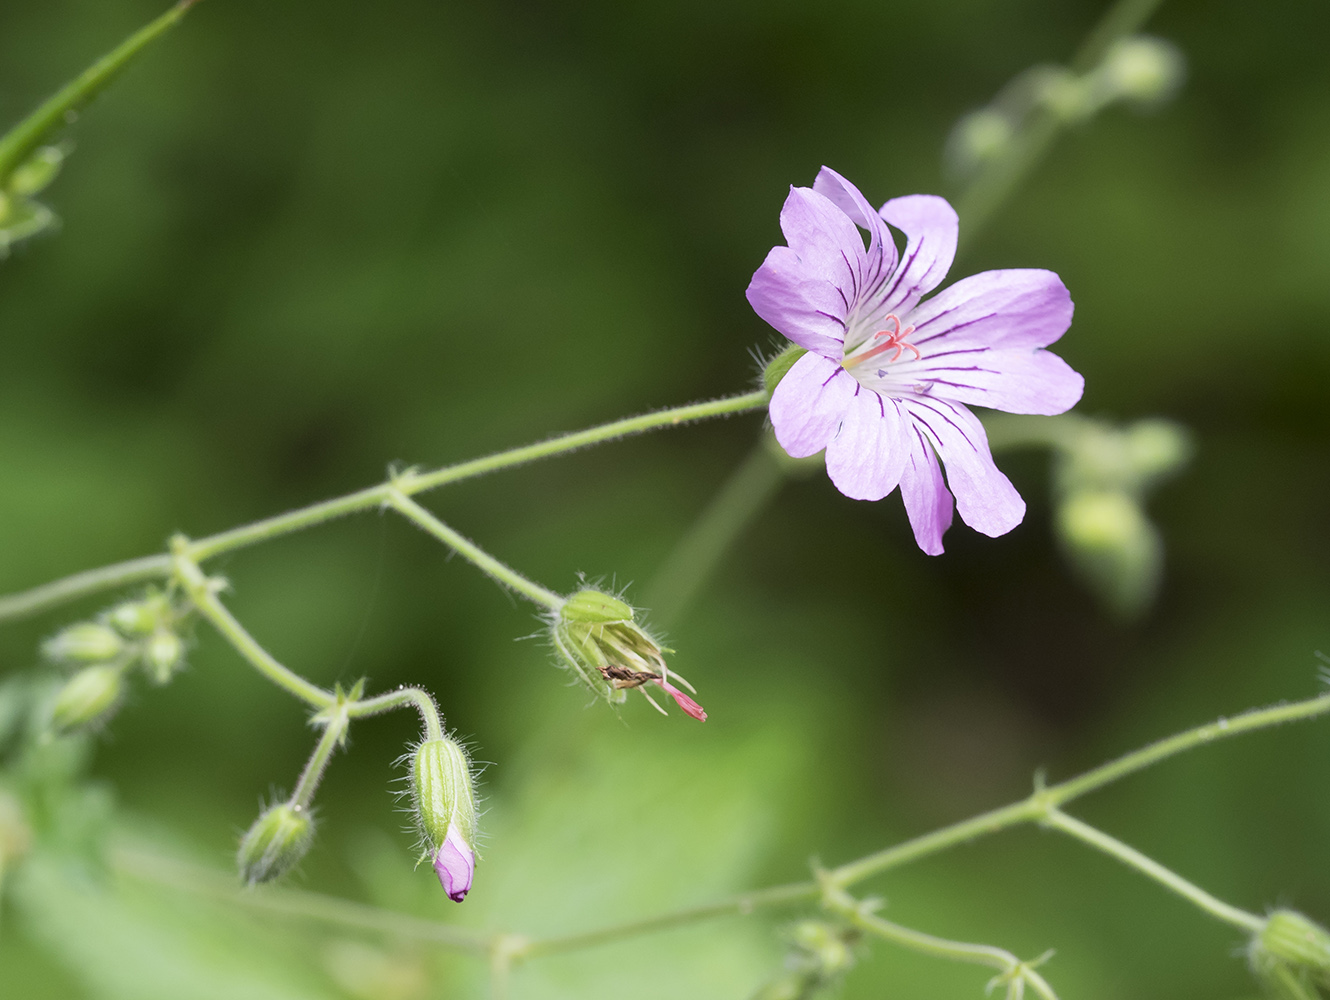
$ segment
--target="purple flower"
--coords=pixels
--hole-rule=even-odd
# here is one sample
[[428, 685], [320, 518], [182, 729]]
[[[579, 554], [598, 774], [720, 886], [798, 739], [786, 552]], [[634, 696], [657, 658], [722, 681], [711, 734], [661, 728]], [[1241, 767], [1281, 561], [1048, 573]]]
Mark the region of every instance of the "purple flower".
[[[775, 247], [755, 274], [746, 294], [756, 313], [806, 352], [774, 389], [769, 412], [778, 442], [792, 457], [810, 457], [825, 448], [828, 475], [843, 495], [877, 501], [899, 486], [917, 542], [927, 554], [939, 554], [956, 505], [964, 522], [990, 537], [1004, 534], [1023, 520], [1025, 505], [1011, 483], [994, 465], [982, 425], [967, 405], [1031, 414], [1062, 414], [1082, 397], [1083, 378], [1044, 347], [1056, 341], [1069, 326], [1074, 306], [1056, 273], [1035, 269], [991, 270], [959, 281], [923, 303], [919, 299], [942, 283], [957, 247], [958, 221], [953, 208], [940, 196], [916, 195], [892, 199], [875, 213], [855, 186], [825, 166], [811, 188], [793, 187], [780, 215], [787, 246]], [[887, 223], [905, 232], [908, 243], [900, 259]], [[945, 484], [937, 458], [947, 467]], [[860, 228], [869, 234], [866, 250]]]
[[433, 866], [446, 893], [453, 902], [462, 902], [472, 885], [475, 863], [475, 853], [461, 836], [456, 824], [452, 824], [443, 843], [437, 849], [433, 858]]

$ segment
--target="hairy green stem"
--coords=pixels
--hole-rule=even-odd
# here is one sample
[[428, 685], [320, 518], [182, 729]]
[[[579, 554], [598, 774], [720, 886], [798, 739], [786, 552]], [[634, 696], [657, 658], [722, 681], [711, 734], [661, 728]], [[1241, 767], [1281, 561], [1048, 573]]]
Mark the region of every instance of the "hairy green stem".
[[275, 684], [314, 707], [322, 709], [334, 704], [337, 700], [335, 694], [313, 684], [280, 663], [258, 643], [219, 600], [214, 583], [205, 576], [199, 566], [187, 555], [188, 541], [178, 538], [174, 544], [173, 566], [175, 578], [196, 608], [251, 665]]
[[[400, 476], [373, 487], [190, 542], [186, 554], [195, 564], [224, 553], [316, 525], [348, 514], [382, 506], [394, 491], [409, 495], [514, 466], [604, 442], [665, 427], [763, 408], [770, 398], [764, 389], [705, 402], [685, 405], [625, 419], [433, 471]], [[0, 597], [0, 622], [26, 617], [97, 592], [148, 579], [171, 576], [173, 564], [170, 556], [150, 556], [81, 573], [17, 594]]]
[[133, 34], [109, 53], [98, 60], [44, 102], [26, 118], [0, 137], [0, 182], [4, 181], [19, 166], [56, 130], [71, 120], [71, 116], [103, 90], [143, 50], [177, 23], [198, 0], [182, 0], [176, 5]]
[[428, 533], [432, 535], [457, 552], [497, 582], [521, 594], [536, 603], [556, 612], [565, 604], [564, 598], [527, 578], [487, 553], [478, 546], [444, 523], [423, 507], [395, 488], [388, 495], [386, 503]]
[[1158, 882], [1213, 916], [1250, 933], [1260, 931], [1266, 923], [1264, 918], [1223, 902], [1142, 853], [1101, 831], [1054, 808], [1041, 821], [1041, 825], [1060, 831], [1115, 858]]
[[347, 708], [348, 716], [354, 719], [376, 715], [403, 707], [414, 706], [420, 714], [426, 739], [441, 739], [443, 735], [443, 725], [436, 702], [429, 693], [419, 687], [404, 687], [397, 690], [359, 701], [351, 702]]
[[857, 928], [896, 945], [933, 957], [959, 962], [986, 966], [998, 970], [1005, 977], [1018, 977], [1033, 987], [1038, 994], [1048, 1000], [1058, 1000], [1045, 980], [1033, 970], [1032, 963], [1023, 962], [1012, 953], [994, 946], [949, 940], [912, 929], [878, 917], [870, 904], [855, 899], [837, 887], [831, 885], [822, 899], [824, 909], [836, 914]]
[[326, 722], [323, 732], [290, 797], [289, 804], [296, 808], [306, 810], [310, 807], [315, 792], [337, 747], [344, 743], [349, 724], [347, 706], [343, 703]]

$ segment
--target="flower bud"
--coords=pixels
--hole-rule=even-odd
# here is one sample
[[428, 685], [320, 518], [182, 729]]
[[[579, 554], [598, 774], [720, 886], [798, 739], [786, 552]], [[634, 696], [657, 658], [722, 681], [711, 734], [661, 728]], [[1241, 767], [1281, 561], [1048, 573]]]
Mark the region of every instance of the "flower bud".
[[122, 669], [116, 666], [94, 665], [83, 669], [68, 680], [57, 695], [52, 712], [52, 724], [57, 731], [65, 732], [107, 720], [117, 706], [123, 691]]
[[245, 834], [240, 843], [237, 858], [241, 878], [249, 885], [270, 881], [283, 875], [301, 860], [310, 846], [313, 832], [313, 823], [306, 809], [284, 802], [270, 807], [262, 813]]
[[474, 873], [477, 824], [474, 792], [469, 762], [465, 750], [454, 740], [445, 737], [425, 740], [417, 747], [412, 760], [411, 789], [415, 812], [428, 855], [444, 889], [452, 901], [461, 902], [470, 890]]
[[32, 195], [42, 190], [53, 181], [59, 170], [65, 154], [59, 147], [46, 146], [40, 148], [9, 175], [6, 186], [10, 193], [21, 196]]
[[163, 684], [169, 681], [173, 673], [182, 662], [184, 653], [184, 644], [180, 637], [170, 630], [160, 629], [150, 637], [144, 650], [144, 664], [155, 682]]
[[1131, 616], [1143, 610], [1155, 594], [1162, 566], [1162, 545], [1157, 531], [1148, 520], [1136, 498], [1118, 490], [1078, 489], [1064, 498], [1056, 513], [1056, 529], [1063, 546], [1075, 567], [1090, 585], [1120, 614]]
[[150, 591], [142, 600], [126, 601], [112, 608], [106, 618], [123, 634], [131, 637], [148, 635], [168, 624], [172, 617], [169, 599], [162, 593]]
[[125, 643], [114, 630], [105, 625], [94, 622], [84, 622], [67, 627], [43, 644], [43, 652], [49, 659], [67, 662], [103, 662], [113, 660], [124, 651]]
[[[667, 692], [687, 714], [705, 722], [706, 714], [700, 705], [670, 682], [662, 647], [634, 622], [634, 610], [624, 601], [588, 587], [570, 596], [557, 614], [552, 627], [552, 642], [564, 662], [596, 693], [614, 704], [625, 701], [627, 689], [643, 687], [647, 683], [655, 684]], [[690, 688], [676, 673], [675, 678]]]
[[1119, 41], [1110, 48], [1097, 72], [1113, 95], [1125, 100], [1148, 105], [1161, 103], [1172, 97], [1182, 85], [1186, 73], [1185, 59], [1177, 47], [1164, 39], [1147, 36], [1133, 36]]
[[769, 394], [772, 393], [794, 364], [808, 351], [804, 348], [792, 343], [770, 360], [765, 366], [762, 376], [763, 384]]
[[1301, 914], [1290, 910], [1277, 910], [1269, 915], [1264, 927], [1253, 939], [1251, 950], [1254, 963], [1276, 961], [1314, 972], [1324, 978], [1330, 971], [1330, 932]]

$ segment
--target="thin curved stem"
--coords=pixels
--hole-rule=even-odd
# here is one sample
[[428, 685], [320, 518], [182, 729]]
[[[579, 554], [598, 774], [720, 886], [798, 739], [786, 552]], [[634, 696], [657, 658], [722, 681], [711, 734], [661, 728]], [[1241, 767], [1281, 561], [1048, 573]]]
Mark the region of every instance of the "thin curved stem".
[[327, 720], [324, 730], [289, 799], [289, 804], [297, 808], [307, 810], [311, 804], [316, 790], [336, 749], [344, 743], [349, 724], [347, 707], [343, 705]]
[[350, 703], [346, 709], [350, 718], [364, 718], [408, 706], [416, 707], [421, 717], [426, 739], [441, 739], [443, 735], [443, 725], [437, 705], [432, 696], [420, 687], [405, 687], [375, 697]]
[[1260, 931], [1266, 922], [1264, 918], [1224, 902], [1135, 849], [1103, 832], [1056, 809], [1052, 809], [1041, 822], [1043, 826], [1060, 831], [1113, 857], [1153, 879], [1189, 901], [1210, 915], [1250, 933]]
[[12, 171], [23, 163], [51, 134], [69, 121], [70, 116], [96, 96], [148, 46], [177, 23], [198, 0], [181, 0], [177, 4], [129, 37], [109, 53], [98, 60], [44, 102], [34, 111], [0, 138], [0, 181], [7, 179]]
[[183, 551], [188, 544], [181, 539], [173, 559], [176, 578], [197, 609], [247, 661], [272, 682], [313, 707], [323, 709], [337, 701], [335, 694], [313, 684], [280, 663], [259, 644], [221, 602], [212, 583]]
[[527, 578], [492, 556], [443, 522], [399, 490], [391, 490], [385, 502], [425, 531], [446, 544], [499, 583], [517, 592], [538, 604], [557, 612], [565, 603], [564, 598]]
[[[230, 551], [301, 530], [355, 512], [381, 507], [395, 489], [408, 496], [466, 479], [608, 441], [671, 426], [763, 408], [770, 398], [765, 389], [709, 401], [671, 408], [618, 421], [425, 473], [413, 473], [381, 484], [190, 542], [185, 554], [196, 563]], [[0, 623], [30, 616], [83, 596], [147, 579], [170, 576], [172, 570], [171, 557], [162, 555], [132, 560], [70, 576], [17, 594], [0, 597]]]

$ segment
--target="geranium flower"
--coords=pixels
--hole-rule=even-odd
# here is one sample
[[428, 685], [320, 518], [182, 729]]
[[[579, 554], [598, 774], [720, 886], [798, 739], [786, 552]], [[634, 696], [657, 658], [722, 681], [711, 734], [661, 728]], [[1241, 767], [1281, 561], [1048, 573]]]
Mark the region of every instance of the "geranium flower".
[[[807, 352], [795, 362], [773, 392], [769, 413], [779, 443], [793, 457], [808, 457], [824, 449], [828, 474], [843, 495], [877, 501], [899, 487], [917, 542], [926, 553], [939, 554], [956, 505], [964, 522], [990, 537], [1004, 534], [1023, 520], [1025, 503], [992, 459], [983, 427], [969, 404], [1024, 414], [1062, 414], [1082, 397], [1083, 378], [1045, 348], [1069, 327], [1074, 305], [1057, 274], [1037, 269], [993, 270], [962, 279], [926, 301], [920, 299], [939, 285], [954, 261], [959, 224], [953, 208], [940, 196], [916, 195], [892, 199], [875, 213], [855, 186], [825, 166], [811, 188], [793, 187], [780, 215], [787, 246], [775, 247], [755, 274], [746, 295], [758, 315]], [[905, 232], [908, 243], [900, 259], [887, 223]]]

